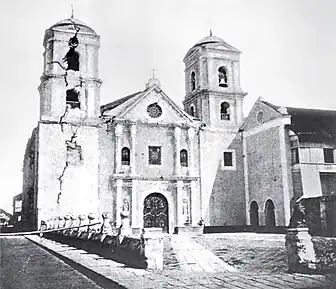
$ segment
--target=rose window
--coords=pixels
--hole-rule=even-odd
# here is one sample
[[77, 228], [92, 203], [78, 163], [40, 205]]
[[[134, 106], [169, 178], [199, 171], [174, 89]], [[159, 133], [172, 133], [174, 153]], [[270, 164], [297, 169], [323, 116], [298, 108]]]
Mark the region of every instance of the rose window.
[[156, 103], [154, 103], [152, 104], [147, 107], [147, 111], [148, 115], [152, 118], [159, 118], [162, 114], [162, 110], [160, 106]]

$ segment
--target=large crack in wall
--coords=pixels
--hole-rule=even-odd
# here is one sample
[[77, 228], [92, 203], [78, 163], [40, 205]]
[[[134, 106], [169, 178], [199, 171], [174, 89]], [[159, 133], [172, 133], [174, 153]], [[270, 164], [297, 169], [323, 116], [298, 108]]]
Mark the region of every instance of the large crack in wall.
[[[62, 194], [63, 190], [63, 186], [65, 173], [68, 167], [69, 167], [68, 154], [66, 156], [65, 165], [63, 168], [61, 175], [56, 179], [59, 181], [59, 192], [57, 196], [57, 204], [60, 205], [60, 201]], [[76, 148], [77, 147], [81, 147], [76, 144], [75, 138], [77, 137], [77, 130], [73, 130], [71, 135], [70, 139], [65, 141], [65, 144], [68, 146], [70, 144]], [[63, 129], [62, 124], [61, 122], [61, 128], [63, 134]], [[71, 127], [72, 129], [72, 126]]]

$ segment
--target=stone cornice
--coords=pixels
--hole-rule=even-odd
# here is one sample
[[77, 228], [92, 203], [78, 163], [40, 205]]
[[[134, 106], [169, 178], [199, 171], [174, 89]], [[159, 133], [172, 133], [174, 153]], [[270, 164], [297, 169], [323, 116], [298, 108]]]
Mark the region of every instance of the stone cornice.
[[[161, 122], [148, 122], [140, 120], [136, 120], [132, 119], [133, 120], [118, 118], [111, 117], [110, 119], [112, 120], [114, 124], [118, 124], [119, 123], [125, 125], [143, 125], [151, 127], [158, 127], [173, 128], [178, 127], [186, 129], [191, 128], [197, 128], [198, 126], [197, 122], [193, 124], [193, 123], [165, 122], [159, 121]], [[104, 117], [104, 118], [108, 119], [105, 117]]]
[[229, 98], [243, 98], [249, 93], [242, 91], [231, 91], [233, 90], [227, 91], [221, 91], [206, 89], [197, 89], [197, 90], [190, 93], [186, 95], [184, 100], [182, 104], [189, 103], [201, 95], [202, 96], [209, 96], [211, 93], [211, 96], [216, 96], [221, 97], [226, 96]]
[[113, 174], [112, 176], [112, 180], [123, 180], [127, 181], [135, 180], [150, 181], [165, 182], [188, 181], [195, 181], [199, 179], [201, 177], [197, 176], [181, 176], [161, 177], [147, 177], [138, 175], [124, 174]]
[[89, 118], [91, 119], [79, 120], [71, 120], [65, 121], [61, 123], [59, 121], [53, 120], [49, 119], [51, 120], [43, 119], [38, 121], [38, 124], [48, 124], [69, 125], [81, 126], [98, 127], [102, 127], [100, 126], [104, 124], [100, 121], [102, 120], [97, 119]]

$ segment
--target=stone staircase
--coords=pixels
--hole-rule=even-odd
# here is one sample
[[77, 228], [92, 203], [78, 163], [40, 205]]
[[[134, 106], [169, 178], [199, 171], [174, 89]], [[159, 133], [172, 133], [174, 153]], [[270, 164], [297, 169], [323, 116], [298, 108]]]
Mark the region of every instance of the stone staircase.
[[233, 267], [226, 263], [220, 259], [210, 251], [201, 245], [194, 241], [189, 237], [185, 235], [171, 235], [171, 244], [172, 250], [176, 255], [180, 269], [187, 272], [236, 272], [237, 270]]

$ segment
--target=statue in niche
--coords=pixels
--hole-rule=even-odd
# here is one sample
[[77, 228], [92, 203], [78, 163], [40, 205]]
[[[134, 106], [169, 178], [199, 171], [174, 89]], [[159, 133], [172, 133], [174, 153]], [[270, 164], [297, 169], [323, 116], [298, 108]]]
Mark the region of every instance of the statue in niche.
[[128, 212], [130, 209], [130, 205], [127, 199], [125, 199], [123, 200], [122, 211], [124, 212]]
[[183, 200], [182, 209], [182, 214], [184, 215], [188, 215], [188, 203], [186, 199]]

